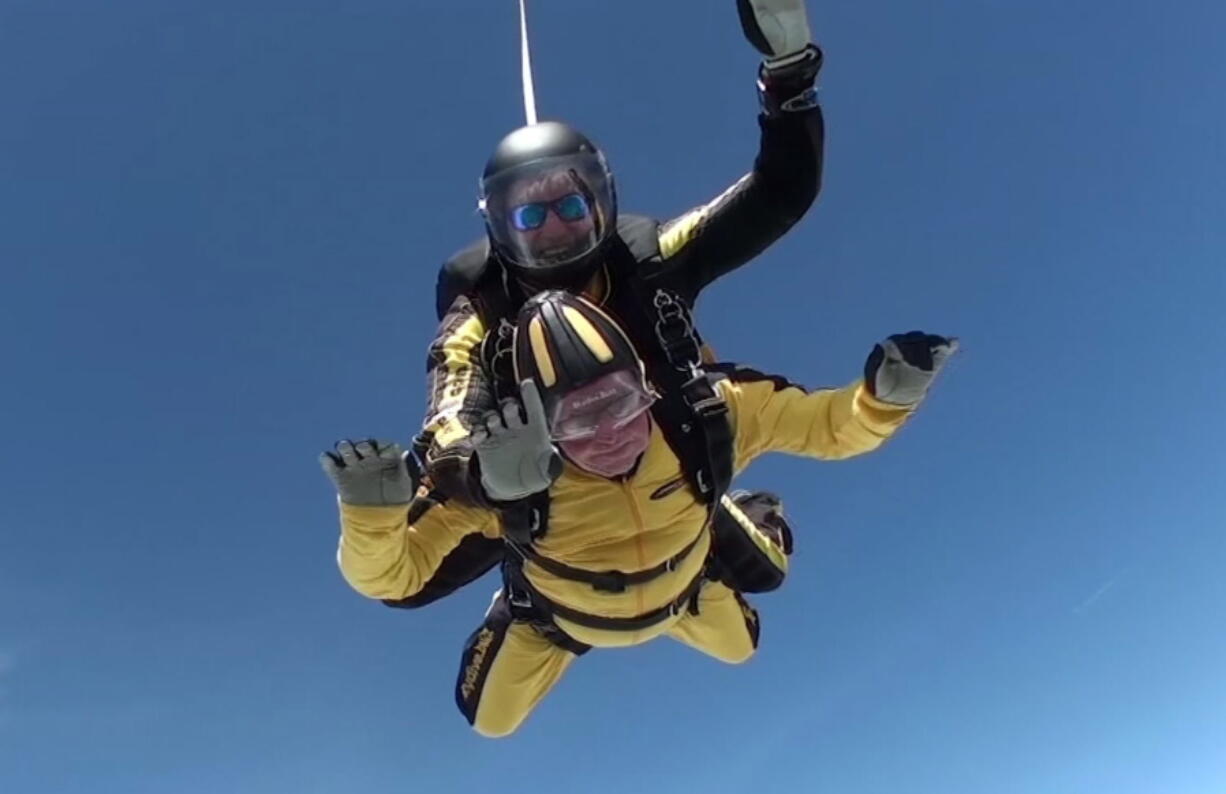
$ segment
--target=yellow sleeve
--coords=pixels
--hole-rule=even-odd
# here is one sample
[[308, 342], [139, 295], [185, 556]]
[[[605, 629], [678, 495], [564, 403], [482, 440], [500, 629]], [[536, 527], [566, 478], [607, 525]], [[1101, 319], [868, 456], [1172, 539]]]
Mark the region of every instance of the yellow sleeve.
[[338, 563], [345, 580], [356, 590], [369, 598], [398, 600], [410, 597], [421, 590], [439, 568], [447, 554], [457, 547], [466, 536], [478, 532], [492, 538], [500, 538], [500, 524], [491, 511], [454, 504], [431, 504], [409, 524], [410, 506], [357, 506], [340, 503], [341, 533], [338, 551]]
[[720, 386], [728, 402], [735, 429], [735, 468], [740, 471], [759, 455], [769, 452], [781, 452], [822, 459], [840, 459], [875, 450], [902, 425], [915, 409], [883, 403], [870, 394], [860, 379], [843, 388], [809, 391], [789, 382], [750, 371], [734, 371], [729, 379], [720, 381]]

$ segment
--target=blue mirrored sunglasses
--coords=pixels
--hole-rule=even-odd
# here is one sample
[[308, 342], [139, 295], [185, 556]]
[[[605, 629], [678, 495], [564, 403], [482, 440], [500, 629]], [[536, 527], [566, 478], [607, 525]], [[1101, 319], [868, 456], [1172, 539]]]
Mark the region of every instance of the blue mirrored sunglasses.
[[510, 215], [512, 224], [518, 231], [527, 231], [539, 228], [545, 223], [550, 209], [564, 222], [574, 222], [587, 218], [590, 213], [590, 207], [586, 198], [581, 193], [572, 193], [558, 199], [547, 202], [537, 202], [519, 205], [511, 209]]

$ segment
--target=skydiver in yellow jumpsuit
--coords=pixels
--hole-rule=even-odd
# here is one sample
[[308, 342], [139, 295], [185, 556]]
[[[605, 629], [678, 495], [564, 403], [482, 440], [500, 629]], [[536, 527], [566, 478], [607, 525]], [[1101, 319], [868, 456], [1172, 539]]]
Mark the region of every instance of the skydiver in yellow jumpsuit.
[[[553, 290], [532, 298], [519, 314], [514, 337], [514, 368], [521, 395], [489, 413], [473, 439], [482, 483], [502, 493], [546, 483], [543, 513], [534, 512], [530, 534], [517, 524], [516, 502], [486, 508], [416, 496], [398, 444], [342, 441], [320, 460], [338, 490], [341, 524], [338, 561], [345, 579], [359, 592], [374, 599], [403, 600], [424, 586], [450, 551], [473, 533], [508, 542], [503, 587], [464, 649], [456, 689], [457, 705], [482, 736], [504, 736], [514, 732], [578, 656], [593, 648], [637, 645], [665, 634], [727, 663], [744, 662], [758, 647], [759, 619], [727, 571], [726, 549], [716, 547], [711, 508], [682, 486], [683, 464], [666, 441], [654, 409], [659, 397], [634, 346], [613, 317], [581, 297]], [[714, 398], [726, 407], [734, 472], [740, 473], [755, 457], [773, 451], [833, 461], [876, 449], [913, 414], [938, 371], [957, 348], [957, 340], [912, 331], [887, 338], [872, 349], [861, 378], [840, 389], [808, 391], [783, 379], [727, 364], [710, 367]], [[754, 539], [765, 560], [787, 568], [782, 537]]]

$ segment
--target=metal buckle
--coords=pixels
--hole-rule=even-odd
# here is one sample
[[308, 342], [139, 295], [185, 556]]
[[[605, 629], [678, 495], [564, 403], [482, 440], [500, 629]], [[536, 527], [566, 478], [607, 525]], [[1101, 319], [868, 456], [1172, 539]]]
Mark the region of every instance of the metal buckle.
[[728, 407], [725, 401], [719, 397], [705, 399], [693, 404], [692, 408], [703, 420], [711, 420], [728, 414]]
[[[654, 326], [657, 339], [668, 355], [670, 364], [678, 371], [694, 373], [701, 362], [701, 350], [696, 338], [691, 318], [679, 301], [662, 289], [658, 289], [653, 298], [653, 304], [657, 311], [657, 319]], [[682, 361], [675, 361], [676, 352], [687, 353]]]
[[524, 609], [528, 609], [532, 608], [531, 596], [525, 591], [521, 591], [517, 588], [513, 587], [508, 587], [508, 600], [511, 605], [517, 607]]
[[[514, 381], [513, 364], [513, 353], [515, 328], [503, 317], [497, 329], [482, 342], [482, 355], [483, 363], [487, 364], [495, 378], [494, 386], [497, 397], [502, 398], [518, 395], [502, 394], [499, 386], [505, 381]], [[487, 345], [492, 349], [487, 351]]]

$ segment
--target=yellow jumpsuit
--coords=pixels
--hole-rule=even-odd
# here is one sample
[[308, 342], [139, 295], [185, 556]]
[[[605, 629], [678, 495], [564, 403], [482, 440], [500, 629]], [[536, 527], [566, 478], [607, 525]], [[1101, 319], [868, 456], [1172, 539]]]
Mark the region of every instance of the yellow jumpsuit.
[[[555, 616], [553, 628], [513, 618], [505, 596], [501, 593], [465, 647], [456, 689], [457, 704], [477, 732], [490, 737], [513, 733], [585, 647], [629, 647], [665, 634], [725, 662], [738, 663], [750, 658], [757, 646], [758, 616], [741, 595], [720, 582], [701, 579], [711, 542], [706, 509], [680, 481], [683, 469], [657, 427], [653, 427], [649, 447], [632, 475], [614, 481], [587, 473], [568, 463], [551, 490], [547, 533], [533, 543], [540, 555], [582, 570], [635, 572], [658, 566], [698, 539], [692, 550], [669, 572], [618, 593], [598, 591], [588, 584], [557, 577], [526, 560], [523, 571], [532, 587], [553, 602], [582, 613], [607, 618], [634, 618], [676, 602], [700, 580], [695, 609], [685, 609], [645, 629], [630, 631], [592, 628]], [[734, 431], [735, 472], [741, 472], [756, 456], [774, 451], [824, 459], [839, 459], [873, 450], [902, 425], [913, 409], [879, 402], [857, 381], [841, 389], [811, 391], [747, 370], [735, 370], [717, 385], [727, 402]], [[404, 506], [366, 507], [341, 504], [341, 535], [337, 559], [345, 579], [359, 592], [374, 599], [402, 600], [419, 591], [450, 552], [470, 533], [501, 537], [499, 514], [487, 509], [450, 502], [431, 506], [410, 525]]]

